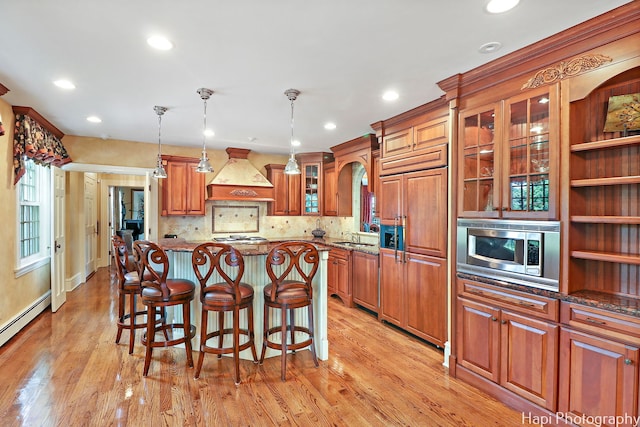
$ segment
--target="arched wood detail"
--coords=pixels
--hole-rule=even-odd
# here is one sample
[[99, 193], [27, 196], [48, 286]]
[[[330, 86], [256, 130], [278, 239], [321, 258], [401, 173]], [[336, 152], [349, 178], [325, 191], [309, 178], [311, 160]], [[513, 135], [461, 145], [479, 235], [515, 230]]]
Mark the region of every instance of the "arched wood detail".
[[372, 158], [372, 151], [379, 148], [378, 140], [375, 134], [368, 134], [363, 136], [330, 148], [334, 154], [335, 158], [336, 176], [339, 176], [342, 169], [347, 165], [354, 162], [362, 163], [367, 173], [367, 176], [371, 176]]
[[361, 163], [364, 167], [368, 177], [372, 176], [371, 175], [371, 151], [357, 155], [353, 155], [343, 156], [336, 159], [336, 173], [338, 177], [344, 166], [349, 164], [355, 162]]

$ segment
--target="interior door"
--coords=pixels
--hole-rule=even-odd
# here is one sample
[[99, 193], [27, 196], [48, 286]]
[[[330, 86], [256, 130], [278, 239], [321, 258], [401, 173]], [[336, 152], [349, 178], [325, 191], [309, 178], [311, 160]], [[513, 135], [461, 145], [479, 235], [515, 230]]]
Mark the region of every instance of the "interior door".
[[56, 167], [51, 167], [52, 174], [51, 185], [52, 202], [51, 217], [51, 223], [53, 227], [51, 247], [52, 248], [51, 261], [51, 309], [54, 313], [66, 300], [65, 277], [65, 233], [65, 172]]
[[94, 273], [96, 269], [97, 237], [98, 230], [97, 227], [97, 180], [95, 174], [85, 173], [84, 182], [84, 202], [85, 224], [85, 277], [88, 277]]

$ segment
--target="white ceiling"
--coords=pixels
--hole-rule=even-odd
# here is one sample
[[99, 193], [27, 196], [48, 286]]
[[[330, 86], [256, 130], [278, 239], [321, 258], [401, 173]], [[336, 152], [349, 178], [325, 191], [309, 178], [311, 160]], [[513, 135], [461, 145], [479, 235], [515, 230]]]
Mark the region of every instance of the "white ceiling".
[[[152, 106], [161, 105], [169, 108], [162, 121], [162, 144], [202, 146], [203, 104], [196, 90], [203, 86], [215, 91], [208, 103], [207, 123], [217, 134], [206, 142], [209, 148], [241, 147], [267, 153], [288, 153], [290, 134], [290, 104], [283, 91], [294, 87], [302, 92], [295, 104], [295, 137], [301, 141], [300, 152], [320, 151], [370, 132], [370, 124], [391, 117], [435, 99], [443, 94], [435, 83], [458, 73], [462, 73], [628, 2], [624, 0], [522, 0], [515, 9], [502, 15], [490, 15], [483, 10], [486, 0], [325, 0], [314, 2], [295, 0], [246, 0], [224, 1], [200, 0], [121, 0], [99, 1], [57, 0], [0, 0], [0, 82], [11, 90], [2, 98], [10, 104], [32, 107], [66, 134], [157, 143], [158, 121]], [[167, 52], [153, 51], [146, 43], [147, 36], [157, 33], [165, 34], [176, 46]], [[54, 86], [51, 81], [63, 77], [74, 81], [77, 89], [67, 92]], [[500, 41], [504, 47], [491, 55], [477, 52], [483, 43]], [[381, 94], [389, 88], [398, 91], [401, 98], [391, 103], [382, 101]], [[85, 120], [88, 115], [100, 115], [102, 123], [93, 125]], [[338, 128], [329, 132], [322, 127], [327, 120], [335, 122]]]

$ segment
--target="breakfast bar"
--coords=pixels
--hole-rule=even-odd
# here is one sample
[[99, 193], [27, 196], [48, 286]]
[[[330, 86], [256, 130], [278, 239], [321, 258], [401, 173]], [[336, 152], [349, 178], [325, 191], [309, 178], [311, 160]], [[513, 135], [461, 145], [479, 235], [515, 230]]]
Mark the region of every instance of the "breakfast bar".
[[[254, 319], [255, 345], [259, 355], [262, 347], [262, 342], [264, 299], [263, 290], [270, 280], [266, 271], [266, 258], [269, 251], [276, 243], [272, 242], [262, 242], [258, 244], [236, 244], [232, 245], [243, 255], [245, 269], [242, 281], [254, 287]], [[194, 248], [204, 242], [188, 241], [181, 239], [161, 239], [157, 242], [168, 253], [170, 269], [168, 277], [192, 280], [197, 286], [197, 295], [191, 305], [191, 324], [196, 326], [198, 330], [192, 342], [194, 351], [200, 348], [200, 335], [201, 305], [199, 297], [200, 288], [192, 267], [192, 253]], [[327, 313], [327, 262], [329, 249], [321, 244], [316, 244], [320, 258], [320, 264], [313, 280], [313, 304], [316, 351], [319, 359], [328, 360]], [[296, 312], [296, 324], [308, 326], [306, 311]], [[176, 309], [175, 313], [168, 311], [169, 320], [180, 322], [180, 314]], [[209, 330], [217, 326], [217, 316], [209, 314]], [[241, 359], [252, 359], [251, 352], [248, 348], [240, 353]], [[266, 357], [280, 356], [279, 352], [271, 349], [267, 349]], [[241, 312], [240, 324], [247, 324], [246, 313]], [[231, 313], [226, 313], [225, 324], [232, 324]], [[277, 312], [271, 315], [277, 317]], [[212, 280], [219, 280], [214, 276]], [[279, 319], [273, 319], [278, 323]]]

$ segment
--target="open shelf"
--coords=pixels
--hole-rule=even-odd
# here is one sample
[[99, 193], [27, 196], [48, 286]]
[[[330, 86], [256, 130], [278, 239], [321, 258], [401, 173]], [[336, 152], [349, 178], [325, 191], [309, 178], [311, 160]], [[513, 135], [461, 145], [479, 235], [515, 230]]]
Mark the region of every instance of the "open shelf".
[[640, 265], [640, 256], [627, 254], [608, 252], [581, 250], [574, 250], [570, 253], [573, 258], [589, 260], [628, 264], [636, 265]]
[[640, 176], [636, 175], [637, 176], [629, 176], [613, 177], [599, 178], [577, 179], [571, 180], [571, 187], [583, 187], [602, 186], [621, 185], [636, 184], [640, 184]]
[[606, 140], [597, 141], [593, 142], [588, 142], [577, 144], [571, 145], [571, 151], [576, 152], [594, 150], [598, 149], [613, 148], [629, 145], [640, 145], [640, 135], [634, 135], [636, 136], [631, 136]]
[[636, 216], [624, 216], [602, 215], [574, 215], [570, 217], [571, 222], [578, 223], [590, 223], [613, 224], [640, 224], [640, 217]]

